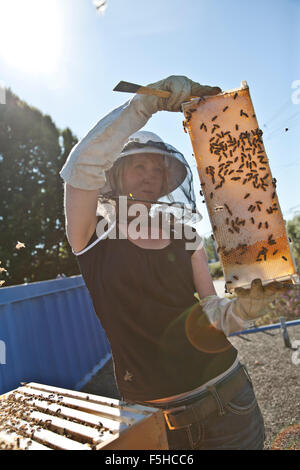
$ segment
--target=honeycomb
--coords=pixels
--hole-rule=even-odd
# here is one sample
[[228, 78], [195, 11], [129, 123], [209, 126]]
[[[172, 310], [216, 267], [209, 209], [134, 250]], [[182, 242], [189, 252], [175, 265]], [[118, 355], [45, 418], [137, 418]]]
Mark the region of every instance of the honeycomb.
[[184, 127], [189, 133], [196, 161], [201, 184], [201, 194], [205, 199], [219, 256], [222, 263], [227, 291], [231, 291], [237, 287], [248, 287], [253, 279], [260, 278], [264, 284], [272, 280], [296, 279], [297, 275], [276, 190], [276, 180], [272, 176], [262, 137], [252, 103], [248, 86], [244, 84], [241, 88], [222, 93], [218, 95], [195, 99], [183, 104], [183, 111], [185, 116]]

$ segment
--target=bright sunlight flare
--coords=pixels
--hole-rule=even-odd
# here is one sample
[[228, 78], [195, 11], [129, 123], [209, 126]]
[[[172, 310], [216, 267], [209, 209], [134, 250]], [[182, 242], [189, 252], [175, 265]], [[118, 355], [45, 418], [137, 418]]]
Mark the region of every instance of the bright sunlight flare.
[[56, 70], [62, 51], [62, 39], [63, 35], [62, 18], [62, 6], [60, 0], [0, 0], [0, 57], [10, 65], [17, 68], [21, 72], [25, 72], [34, 75], [48, 75]]

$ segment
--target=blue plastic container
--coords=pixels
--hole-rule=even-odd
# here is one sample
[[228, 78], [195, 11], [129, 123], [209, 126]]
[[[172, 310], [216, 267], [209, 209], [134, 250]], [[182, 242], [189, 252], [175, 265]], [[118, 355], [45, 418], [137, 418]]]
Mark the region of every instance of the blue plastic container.
[[92, 375], [104, 365], [111, 356], [110, 346], [100, 322], [95, 313], [89, 293], [81, 275], [72, 277], [3, 288], [0, 289], [0, 394], [18, 387], [21, 382], [33, 381], [45, 384], [71, 389], [78, 389], [86, 383]]

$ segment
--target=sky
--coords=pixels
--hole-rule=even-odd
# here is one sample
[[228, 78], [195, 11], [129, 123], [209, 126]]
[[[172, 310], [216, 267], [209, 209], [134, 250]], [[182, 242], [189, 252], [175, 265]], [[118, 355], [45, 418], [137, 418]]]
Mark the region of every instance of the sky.
[[[51, 116], [59, 129], [67, 127], [80, 139], [107, 113], [133, 96], [111, 91], [120, 80], [145, 85], [173, 75], [184, 75], [202, 84], [221, 87], [224, 91], [239, 87], [242, 80], [247, 81], [260, 128], [264, 131], [263, 137], [273, 176], [277, 178], [277, 192], [284, 217], [288, 220], [300, 210], [300, 151], [299, 147], [300, 117], [300, 0], [107, 0], [105, 12], [98, 14], [92, 0], [0, 0], [0, 88], [8, 87], [23, 100]], [[159, 112], [152, 117], [145, 129], [156, 133], [183, 153], [193, 169], [195, 190], [203, 218], [200, 228], [202, 234], [209, 234], [211, 228], [206, 209], [199, 195], [199, 179], [193, 158], [189, 136], [182, 131], [182, 113]]]

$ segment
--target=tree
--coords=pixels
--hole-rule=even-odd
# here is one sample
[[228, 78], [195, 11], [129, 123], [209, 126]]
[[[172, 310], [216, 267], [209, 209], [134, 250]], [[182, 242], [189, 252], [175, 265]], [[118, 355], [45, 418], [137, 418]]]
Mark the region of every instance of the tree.
[[287, 223], [287, 230], [290, 237], [292, 241], [292, 250], [295, 260], [298, 272], [299, 274], [300, 272], [300, 215], [297, 215]]
[[208, 260], [213, 262], [218, 261], [219, 258], [216, 250], [215, 243], [211, 237], [207, 238], [204, 238], [204, 249], [205, 249]]
[[[78, 141], [69, 128], [62, 131], [57, 128], [49, 115], [44, 115], [37, 109], [22, 101], [8, 89], [6, 93], [6, 104], [0, 104], [0, 255], [1, 267], [6, 269], [5, 278], [5, 285], [9, 285], [55, 278], [60, 272], [69, 275], [79, 274], [79, 269], [65, 236], [63, 205], [63, 182], [58, 173], [71, 149]], [[24, 243], [26, 247], [19, 250], [15, 248], [18, 241]]]

